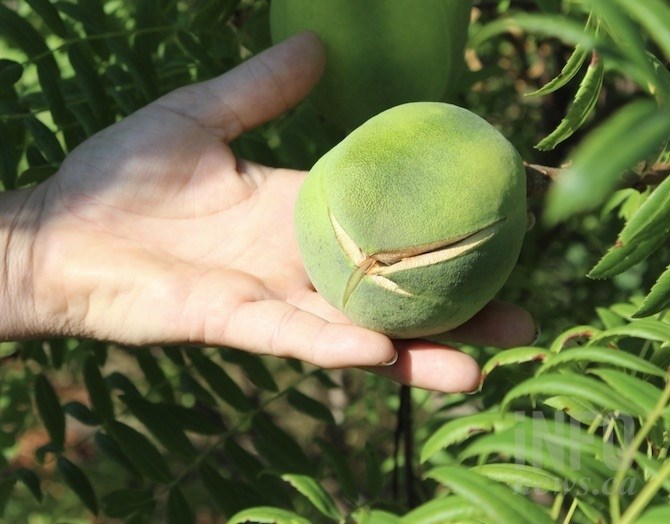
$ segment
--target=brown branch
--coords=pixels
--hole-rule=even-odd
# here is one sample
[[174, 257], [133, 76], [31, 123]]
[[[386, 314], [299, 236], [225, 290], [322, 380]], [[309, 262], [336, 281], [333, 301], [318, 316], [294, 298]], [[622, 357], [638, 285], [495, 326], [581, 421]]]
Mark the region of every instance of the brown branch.
[[[621, 179], [617, 185], [617, 189], [628, 188], [634, 188], [642, 190], [649, 186], [653, 186], [657, 185], [670, 176], [670, 163], [658, 163], [653, 165], [641, 164], [636, 168], [622, 175]], [[561, 167], [557, 168], [524, 162], [527, 179], [527, 195], [529, 198], [533, 197], [544, 196], [547, 192], [552, 182], [564, 174], [569, 169], [566, 167]]]

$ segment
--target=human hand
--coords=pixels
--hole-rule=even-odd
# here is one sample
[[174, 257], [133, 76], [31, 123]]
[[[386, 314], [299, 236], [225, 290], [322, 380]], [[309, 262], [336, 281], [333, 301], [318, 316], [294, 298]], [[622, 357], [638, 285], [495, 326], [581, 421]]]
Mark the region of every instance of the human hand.
[[[295, 358], [323, 367], [370, 367], [400, 382], [442, 391], [472, 390], [479, 382], [479, 369], [472, 358], [454, 349], [423, 340], [393, 342], [385, 336], [356, 326], [313, 291], [301, 261], [294, 236], [293, 209], [305, 172], [275, 169], [236, 159], [226, 144], [238, 135], [288, 110], [304, 98], [320, 77], [324, 64], [324, 53], [315, 35], [301, 34], [257, 56], [219, 78], [178, 89], [89, 139], [69, 155], [57, 174], [48, 181], [23, 195], [21, 230], [11, 232], [19, 246], [32, 271], [23, 281], [24, 323], [22, 335], [87, 337], [134, 345], [165, 344], [225, 345], [256, 353]], [[534, 323], [525, 310], [494, 301], [471, 321], [450, 333], [452, 339], [503, 347], [527, 343], [534, 338]], [[376, 367], [395, 360], [392, 366]]]

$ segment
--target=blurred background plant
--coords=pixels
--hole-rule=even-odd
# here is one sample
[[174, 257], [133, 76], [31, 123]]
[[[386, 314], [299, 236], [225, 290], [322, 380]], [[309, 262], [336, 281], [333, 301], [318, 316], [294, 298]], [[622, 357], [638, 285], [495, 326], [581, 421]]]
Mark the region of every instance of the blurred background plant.
[[[529, 206], [539, 219], [526, 240], [519, 265], [500, 296], [528, 307], [544, 330], [537, 346], [507, 350], [463, 346], [485, 366], [481, 392], [473, 397], [405, 390], [402, 402], [397, 384], [357, 371], [324, 372], [297, 362], [258, 358], [228, 348], [124, 348], [86, 340], [49, 340], [0, 343], [0, 515], [7, 523], [144, 522], [477, 522], [670, 522], [669, 410], [670, 320], [670, 242], [670, 106], [670, 6], [663, 0], [476, 0], [466, 57], [469, 69], [455, 101], [492, 121], [518, 148], [529, 165]], [[39, 183], [54, 173], [69, 150], [92, 134], [176, 87], [216, 76], [270, 45], [267, 0], [5, 0], [0, 3], [0, 177], [4, 191]], [[235, 153], [269, 165], [306, 169], [343, 137], [305, 103], [288, 114], [236, 140]]]

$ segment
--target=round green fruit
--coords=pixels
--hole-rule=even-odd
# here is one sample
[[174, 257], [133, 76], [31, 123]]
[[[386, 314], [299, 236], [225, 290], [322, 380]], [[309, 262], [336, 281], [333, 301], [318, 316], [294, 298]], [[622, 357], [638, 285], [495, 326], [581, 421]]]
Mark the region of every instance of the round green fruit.
[[278, 42], [300, 31], [311, 30], [318, 34], [325, 46], [327, 57], [326, 70], [314, 94], [315, 106], [327, 119], [344, 129], [352, 129], [376, 114], [395, 105], [415, 101], [439, 101], [454, 87], [460, 76], [464, 62], [463, 57], [472, 5], [470, 0], [271, 0], [270, 22], [273, 41]]
[[519, 153], [494, 127], [468, 110], [447, 103], [422, 102], [405, 104], [382, 112], [355, 130], [316, 163], [301, 188], [296, 205], [296, 230], [300, 250], [309, 276], [317, 292], [357, 324], [397, 338], [421, 337], [442, 333], [466, 321], [490, 301], [506, 281], [517, 260], [526, 230], [525, 170]]

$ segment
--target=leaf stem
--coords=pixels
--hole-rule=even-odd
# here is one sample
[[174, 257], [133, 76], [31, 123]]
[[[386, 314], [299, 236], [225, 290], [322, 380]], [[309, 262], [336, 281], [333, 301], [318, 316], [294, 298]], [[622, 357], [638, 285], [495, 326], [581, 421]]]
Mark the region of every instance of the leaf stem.
[[[629, 515], [631, 508], [639, 513], [646, 505], [659, 488], [660, 484], [656, 485], [658, 479], [663, 480], [663, 475], [659, 473], [655, 479], [643, 489], [630, 507], [625, 519], [622, 521], [620, 505], [620, 488], [624, 478], [644, 440], [659, 418], [663, 416], [664, 410], [670, 399], [670, 374], [666, 378], [666, 385], [661, 396], [651, 412], [631, 443], [625, 450], [620, 465], [613, 482], [610, 497], [610, 511], [612, 523], [619, 524], [630, 521], [631, 515], [634, 517], [637, 513]], [[666, 462], [662, 469], [666, 476], [670, 474], [670, 463]], [[639, 498], [644, 494], [644, 498]]]

